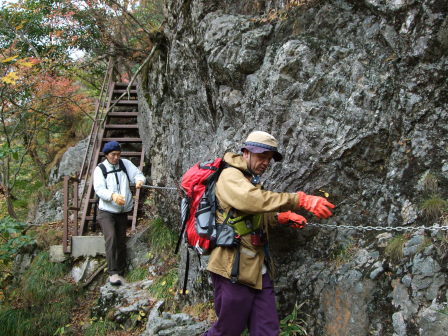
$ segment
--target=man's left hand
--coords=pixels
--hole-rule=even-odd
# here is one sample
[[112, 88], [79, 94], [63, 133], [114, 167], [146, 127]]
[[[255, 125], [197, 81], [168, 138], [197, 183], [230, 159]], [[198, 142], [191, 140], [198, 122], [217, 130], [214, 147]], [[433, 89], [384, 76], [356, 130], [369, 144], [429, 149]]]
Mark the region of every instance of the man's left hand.
[[307, 221], [308, 220], [304, 217], [293, 212], [289, 211], [288, 212], [284, 212], [278, 213], [277, 217], [279, 225], [280, 224], [289, 224], [291, 227], [296, 228], [302, 228], [306, 225]]
[[136, 189], [140, 189], [142, 186], [143, 185], [143, 181], [140, 180], [136, 182], [135, 187]]

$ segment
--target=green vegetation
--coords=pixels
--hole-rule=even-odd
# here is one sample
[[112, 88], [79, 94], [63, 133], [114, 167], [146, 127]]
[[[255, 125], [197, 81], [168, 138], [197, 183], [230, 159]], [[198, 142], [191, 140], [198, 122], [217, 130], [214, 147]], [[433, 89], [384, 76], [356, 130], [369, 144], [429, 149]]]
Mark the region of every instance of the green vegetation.
[[[305, 320], [307, 315], [300, 311], [301, 308], [305, 302], [299, 305], [296, 303], [291, 313], [283, 318], [280, 322], [280, 332], [279, 336], [301, 336], [308, 335], [306, 329], [307, 324]], [[247, 329], [240, 335], [243, 336], [250, 336], [249, 332]]]
[[175, 250], [172, 248], [176, 244], [177, 234], [172, 231], [163, 221], [163, 220], [159, 218], [154, 220], [150, 223], [149, 234], [149, 239], [150, 248], [153, 252], [157, 254], [163, 251], [166, 255], [167, 251]]
[[280, 321], [280, 336], [296, 336], [307, 335], [306, 327], [307, 325], [305, 319], [307, 315], [300, 310], [302, 306], [306, 303], [304, 302], [299, 305], [296, 303], [291, 313], [285, 317]]
[[427, 219], [432, 220], [439, 220], [440, 218], [444, 219], [448, 214], [448, 200], [444, 199], [440, 194], [439, 181], [439, 177], [431, 172], [426, 172], [422, 179], [423, 193], [424, 199], [420, 205], [421, 210]]
[[433, 194], [438, 192], [438, 187], [439, 181], [438, 177], [434, 174], [430, 172], [428, 172], [423, 178], [423, 188], [426, 193]]
[[344, 245], [339, 246], [339, 247], [333, 254], [333, 259], [336, 264], [338, 267], [352, 259], [356, 253], [358, 249], [358, 247], [355, 243], [351, 242], [350, 244]]
[[84, 335], [85, 336], [106, 336], [110, 334], [110, 332], [116, 329], [116, 324], [110, 321], [101, 319], [97, 319], [99, 320], [93, 319], [92, 321], [85, 330]]
[[423, 201], [421, 205], [421, 209], [422, 209], [426, 217], [430, 219], [437, 219], [441, 217], [447, 213], [448, 209], [448, 201], [443, 199], [443, 198], [438, 195], [432, 195], [431, 197]]
[[75, 304], [78, 293], [78, 289], [74, 284], [67, 282], [64, 278], [69, 270], [67, 265], [58, 263], [53, 263], [49, 261], [49, 256], [47, 252], [43, 252], [36, 256], [30, 267], [25, 273], [17, 287], [9, 291], [10, 295], [5, 300], [5, 302], [0, 309], [0, 334], [5, 335], [29, 336], [40, 335], [44, 336], [52, 335], [63, 326], [69, 324], [70, 313]]
[[[448, 307], [444, 307], [446, 308], [436, 311], [439, 313], [444, 315], [448, 315]], [[445, 304], [447, 304], [446, 301]]]
[[130, 282], [134, 282], [143, 280], [147, 278], [148, 276], [148, 272], [147, 267], [143, 266], [140, 267], [132, 270], [126, 275], [126, 279]]
[[[150, 250], [147, 256], [148, 260], [156, 260], [161, 261], [156, 271], [160, 276], [155, 277], [152, 284], [149, 289], [150, 295], [157, 299], [164, 299], [167, 309], [177, 310], [179, 304], [174, 299], [176, 294], [178, 282], [178, 256], [174, 255], [174, 247], [178, 236], [159, 218], [153, 220], [148, 224], [149, 228], [146, 238]], [[133, 281], [142, 280], [148, 276], [148, 269], [144, 266], [142, 266], [130, 272], [128, 276], [129, 280]]]
[[124, 80], [130, 78], [155, 45], [154, 38], [163, 20], [163, 0], [129, 1], [124, 5], [117, 1], [88, 1], [24, 0], [0, 2], [0, 96], [3, 103], [0, 114], [0, 213], [8, 213], [12, 218], [24, 219], [35, 191], [47, 184], [50, 170], [58, 161], [67, 148], [88, 134], [95, 110], [92, 98], [98, 96], [103, 78], [107, 68], [108, 56], [119, 58], [119, 64], [116, 68]]
[[33, 238], [29, 235], [25, 233], [26, 224], [17, 221], [9, 216], [4, 218], [0, 219], [0, 303], [4, 295], [3, 291], [12, 275], [11, 272], [12, 262], [20, 251], [27, 246], [33, 244], [34, 242]]
[[211, 322], [216, 320], [216, 315], [213, 302], [202, 302], [192, 305], [187, 305], [182, 308], [182, 312], [190, 315], [200, 320], [206, 320]]
[[408, 235], [397, 235], [389, 241], [385, 249], [385, 254], [395, 262], [399, 262], [402, 259], [403, 255], [403, 249], [405, 242], [409, 239]]
[[22, 233], [26, 229], [26, 224], [18, 221], [10, 217], [7, 217], [0, 219], [0, 263], [7, 264], [12, 261], [19, 251], [24, 247], [35, 242], [31, 237], [27, 235]]
[[156, 279], [149, 289], [150, 293], [157, 299], [170, 299], [175, 295], [176, 291], [176, 287], [178, 280], [177, 268], [173, 268], [157, 279]]

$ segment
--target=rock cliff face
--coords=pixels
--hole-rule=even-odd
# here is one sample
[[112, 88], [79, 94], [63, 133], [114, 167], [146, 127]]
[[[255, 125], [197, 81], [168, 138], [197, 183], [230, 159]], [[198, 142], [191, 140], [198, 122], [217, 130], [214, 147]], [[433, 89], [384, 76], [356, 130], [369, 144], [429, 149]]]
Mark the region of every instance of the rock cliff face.
[[[448, 196], [448, 25], [446, 0], [242, 1], [172, 0], [167, 5], [167, 22], [158, 42], [156, 54], [140, 79], [140, 133], [144, 134], [153, 182], [159, 185], [174, 185], [191, 164], [223, 154], [225, 150], [237, 150], [251, 130], [266, 130], [278, 137], [285, 161], [274, 164], [264, 178], [266, 189], [292, 192], [300, 190], [319, 195], [328, 192], [330, 201], [337, 205], [335, 216], [324, 223], [341, 226], [401, 227], [446, 225], [446, 200]], [[446, 231], [392, 232], [346, 228], [333, 229], [311, 226], [297, 233], [283, 227], [274, 231], [272, 248], [278, 271], [277, 287], [280, 311], [283, 315], [291, 311], [295, 302], [305, 302], [301, 309], [307, 313], [309, 335], [444, 335], [447, 325], [446, 265], [447, 249]], [[175, 196], [162, 195], [158, 203], [163, 214], [175, 225], [178, 200]], [[205, 279], [204, 273], [193, 273], [191, 288], [199, 294], [209, 295], [196, 279]]]

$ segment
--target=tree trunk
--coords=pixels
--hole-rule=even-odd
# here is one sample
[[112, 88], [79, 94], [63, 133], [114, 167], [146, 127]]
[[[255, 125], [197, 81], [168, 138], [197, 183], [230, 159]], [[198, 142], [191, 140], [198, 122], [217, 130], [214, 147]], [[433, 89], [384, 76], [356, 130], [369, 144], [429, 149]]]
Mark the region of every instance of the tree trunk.
[[16, 213], [14, 209], [13, 200], [13, 198], [8, 188], [6, 186], [4, 189], [4, 193], [6, 201], [8, 214], [13, 218], [16, 219], [18, 218]]
[[37, 168], [38, 168], [40, 179], [44, 186], [46, 184], [48, 178], [45, 165], [39, 157], [37, 152], [34, 148], [30, 148], [28, 152], [32, 160]]

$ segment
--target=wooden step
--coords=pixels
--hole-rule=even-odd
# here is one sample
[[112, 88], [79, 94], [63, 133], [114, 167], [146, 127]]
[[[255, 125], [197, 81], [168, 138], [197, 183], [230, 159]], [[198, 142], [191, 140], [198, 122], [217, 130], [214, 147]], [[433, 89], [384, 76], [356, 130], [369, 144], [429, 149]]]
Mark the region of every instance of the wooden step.
[[109, 125], [105, 125], [105, 129], [138, 129], [138, 125], [136, 124], [107, 124]]
[[[140, 157], [142, 153], [143, 152], [128, 152], [122, 151], [121, 154], [122, 157]], [[100, 152], [100, 156], [104, 156], [104, 153], [102, 152]]]
[[[115, 88], [120, 87], [125, 87], [125, 88], [129, 86], [129, 83], [119, 82], [115, 82], [115, 86], [114, 86]], [[134, 83], [132, 86], [131, 84], [131, 88], [136, 88], [136, 86]]]
[[[125, 89], [114, 89], [113, 92], [114, 93], [122, 94], [126, 92], [127, 93], [128, 91]], [[132, 95], [132, 94], [136, 95], [137, 94], [137, 90], [135, 89], [130, 89], [129, 92]]]
[[[86, 221], [91, 221], [93, 220], [93, 216], [87, 216], [85, 217]], [[127, 216], [128, 220], [132, 220], [133, 218], [133, 216], [128, 216], [128, 218]], [[97, 219], [98, 221], [98, 218]]]
[[134, 137], [119, 137], [115, 138], [111, 137], [106, 137], [102, 139], [103, 142], [116, 141], [122, 143], [122, 142], [135, 143], [140, 143], [142, 142], [142, 138]]
[[132, 111], [122, 111], [118, 112], [110, 112], [106, 115], [109, 117], [136, 117], [138, 116], [138, 112]]
[[123, 100], [113, 100], [109, 103], [112, 105], [115, 104], [116, 106], [123, 105], [138, 105], [138, 100], [125, 100], [121, 99]]

